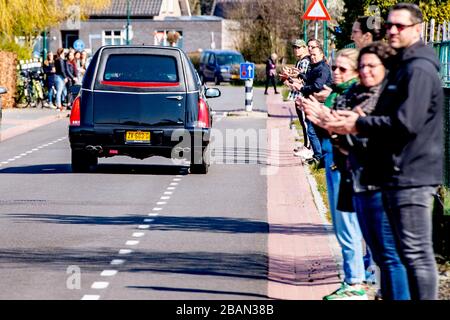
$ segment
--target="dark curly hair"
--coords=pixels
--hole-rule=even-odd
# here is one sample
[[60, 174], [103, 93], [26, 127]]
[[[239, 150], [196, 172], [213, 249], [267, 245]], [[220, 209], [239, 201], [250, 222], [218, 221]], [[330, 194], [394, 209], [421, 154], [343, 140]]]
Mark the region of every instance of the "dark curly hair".
[[362, 48], [359, 53], [358, 60], [358, 65], [360, 65], [361, 59], [364, 54], [375, 54], [380, 60], [387, 69], [391, 67], [393, 60], [397, 53], [391, 46], [385, 42], [381, 41], [376, 41]]
[[382, 24], [381, 20], [379, 24], [375, 23], [375, 17], [369, 16], [361, 16], [355, 21], [359, 23], [359, 24], [362, 34], [370, 33], [372, 36], [372, 40], [375, 41], [382, 40], [385, 36], [385, 30], [381, 28]]

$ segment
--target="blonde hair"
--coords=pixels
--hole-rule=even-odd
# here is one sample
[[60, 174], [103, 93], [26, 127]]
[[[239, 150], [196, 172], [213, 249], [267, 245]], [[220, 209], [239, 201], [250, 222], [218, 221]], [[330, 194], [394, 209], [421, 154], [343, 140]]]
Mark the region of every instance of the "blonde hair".
[[340, 57], [343, 57], [348, 59], [349, 60], [349, 64], [356, 72], [358, 69], [358, 62], [359, 50], [352, 48], [348, 48], [340, 50], [339, 50], [336, 55], [335, 60]]

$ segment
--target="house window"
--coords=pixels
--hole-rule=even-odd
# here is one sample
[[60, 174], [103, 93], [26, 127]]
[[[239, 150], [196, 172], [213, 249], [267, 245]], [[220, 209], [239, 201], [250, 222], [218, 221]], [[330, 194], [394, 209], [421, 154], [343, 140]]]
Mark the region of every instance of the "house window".
[[103, 39], [102, 41], [103, 45], [121, 45], [123, 44], [122, 31], [120, 30], [106, 30], [104, 31], [103, 32]]

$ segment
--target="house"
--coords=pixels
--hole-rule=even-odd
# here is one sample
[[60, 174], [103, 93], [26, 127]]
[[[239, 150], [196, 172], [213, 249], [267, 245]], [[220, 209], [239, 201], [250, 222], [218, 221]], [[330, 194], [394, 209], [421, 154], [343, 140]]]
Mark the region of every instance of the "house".
[[104, 45], [127, 45], [127, 33], [129, 44], [137, 45], [170, 45], [168, 37], [169, 32], [176, 31], [178, 40], [174, 45], [184, 49], [187, 53], [209, 48], [226, 49], [234, 49], [234, 43], [233, 38], [238, 28], [234, 22], [220, 17], [210, 16], [192, 16], [188, 0], [111, 0], [110, 6], [104, 9], [87, 12], [88, 19], [83, 21], [69, 19], [58, 27], [50, 30], [49, 40], [49, 49], [54, 52], [60, 47], [68, 48], [72, 47], [83, 48], [91, 53], [95, 52], [98, 48]]

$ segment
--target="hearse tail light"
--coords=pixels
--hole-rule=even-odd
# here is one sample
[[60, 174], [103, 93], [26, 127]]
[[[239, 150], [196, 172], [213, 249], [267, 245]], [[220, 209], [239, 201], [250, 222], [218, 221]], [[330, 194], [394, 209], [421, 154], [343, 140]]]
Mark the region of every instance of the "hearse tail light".
[[199, 99], [198, 108], [198, 116], [197, 127], [202, 128], [209, 128], [210, 124], [209, 121], [209, 114], [208, 107], [206, 103], [203, 99]]
[[70, 126], [80, 126], [80, 97], [77, 97], [74, 101], [72, 105], [72, 108], [70, 116]]

